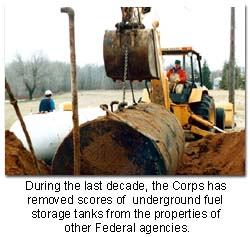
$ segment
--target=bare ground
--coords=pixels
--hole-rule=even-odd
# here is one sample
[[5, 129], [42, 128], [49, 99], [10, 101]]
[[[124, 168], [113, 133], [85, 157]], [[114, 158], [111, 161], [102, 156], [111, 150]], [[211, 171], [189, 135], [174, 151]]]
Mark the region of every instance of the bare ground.
[[[111, 101], [115, 100], [122, 101], [122, 90], [92, 90], [90, 91], [79, 91], [78, 98], [79, 108], [88, 107], [97, 107], [101, 104], [110, 104]], [[236, 108], [235, 121], [239, 129], [245, 128], [245, 91], [241, 90], [237, 90], [235, 93], [235, 100]], [[20, 108], [21, 112], [23, 116], [28, 114], [37, 112], [39, 104], [41, 98], [37, 99], [30, 101], [19, 101], [18, 104]], [[5, 107], [5, 129], [9, 129], [12, 124], [18, 119], [13, 108], [11, 104], [6, 100]], [[228, 91], [220, 90], [212, 90], [208, 92], [214, 97], [216, 102], [228, 102]], [[60, 104], [66, 101], [71, 101], [71, 93], [65, 93], [60, 95], [54, 95], [54, 100], [58, 109]], [[127, 89], [126, 96], [128, 103], [132, 104], [132, 98], [131, 93]], [[142, 91], [138, 89], [135, 93], [136, 101], [142, 96]]]
[[[237, 132], [230, 131], [230, 133], [213, 135], [207, 136], [196, 142], [186, 144], [185, 151], [182, 159], [179, 164], [177, 171], [177, 175], [245, 175], [245, 91], [236, 91], [235, 95], [236, 107], [235, 121], [237, 125], [236, 130]], [[18, 140], [10, 133], [6, 132], [6, 141], [5, 145], [6, 155], [5, 159], [6, 161], [6, 174], [12, 175], [33, 174], [32, 162], [29, 161], [29, 154]], [[121, 100], [122, 95], [122, 91], [79, 91], [79, 107], [95, 107], [105, 103], [109, 104], [113, 100]], [[24, 102], [26, 101], [18, 102], [23, 115], [25, 115], [31, 112], [37, 112], [39, 100], [33, 100], [35, 101]], [[7, 130], [16, 119], [15, 113], [11, 105], [6, 101], [5, 112], [5, 127]], [[216, 101], [225, 102], [228, 100], [228, 91], [210, 91], [210, 94], [214, 97]], [[56, 95], [54, 98], [58, 108], [60, 103], [70, 100], [70, 93], [60, 95]], [[45, 163], [41, 174], [48, 174], [49, 170]], [[131, 94], [128, 93], [127, 101], [132, 104]], [[136, 96], [137, 100], [141, 95], [141, 91], [136, 91]], [[41, 163], [39, 167], [43, 167]]]
[[238, 175], [245, 175], [245, 161], [246, 157], [245, 144], [245, 129], [238, 132], [222, 133], [214, 135], [210, 135], [206, 136], [199, 140], [191, 143], [186, 146], [184, 154], [178, 165], [177, 172], [178, 175], [231, 175], [229, 176]]

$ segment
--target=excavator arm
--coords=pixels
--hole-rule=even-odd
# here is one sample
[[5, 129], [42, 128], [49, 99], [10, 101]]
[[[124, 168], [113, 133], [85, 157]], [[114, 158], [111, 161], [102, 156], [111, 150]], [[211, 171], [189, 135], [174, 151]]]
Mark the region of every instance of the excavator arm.
[[[170, 107], [168, 84], [164, 74], [162, 63], [160, 41], [160, 36], [155, 27], [151, 29], [145, 29], [145, 28], [141, 21], [141, 15], [150, 11], [150, 7], [136, 8], [130, 8], [122, 7], [122, 22], [116, 24], [116, 30], [106, 31], [104, 36], [103, 47], [104, 63], [107, 76], [111, 78], [115, 81], [120, 80], [124, 82], [127, 80], [131, 82], [135, 80], [139, 81], [143, 81], [143, 80], [151, 82], [150, 97], [151, 102], [163, 105], [169, 109]], [[133, 14], [136, 9], [137, 15]]]

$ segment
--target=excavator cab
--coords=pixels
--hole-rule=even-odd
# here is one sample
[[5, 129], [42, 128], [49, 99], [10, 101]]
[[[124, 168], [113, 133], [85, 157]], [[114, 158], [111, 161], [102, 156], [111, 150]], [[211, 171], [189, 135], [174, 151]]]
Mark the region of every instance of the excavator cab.
[[[184, 86], [182, 93], [176, 93], [176, 91], [170, 91], [169, 94], [171, 101], [171, 110], [177, 117], [181, 123], [184, 129], [190, 131], [198, 137], [206, 135], [212, 131], [218, 131], [222, 132], [226, 127], [229, 128], [233, 127], [232, 104], [227, 102], [226, 105], [221, 105], [216, 106], [215, 102], [212, 96], [210, 96], [208, 90], [204, 85], [201, 68], [201, 55], [191, 47], [182, 47], [178, 48], [162, 48], [163, 59], [166, 63], [166, 58], [169, 57], [173, 60], [177, 57], [182, 57], [182, 67], [186, 72], [188, 76], [188, 79]], [[190, 62], [187, 67], [187, 58]]]
[[[224, 132], [225, 127], [231, 128], [233, 126], [232, 105], [231, 103], [227, 103], [227, 105], [222, 107], [220, 104], [217, 108], [213, 97], [209, 95], [209, 91], [204, 85], [201, 69], [201, 55], [190, 47], [182, 47], [180, 48], [161, 48], [162, 61], [166, 64], [166, 59], [169, 59], [167, 63], [172, 63], [177, 58], [182, 57], [182, 67], [187, 73], [189, 79], [187, 81], [184, 85], [183, 90], [180, 92], [171, 89], [169, 85], [169, 89], [170, 111], [177, 117], [186, 134], [193, 134], [197, 139], [216, 131]], [[150, 90], [144, 89], [142, 100], [146, 102], [152, 102], [150, 93], [146, 92]], [[165, 79], [170, 85], [170, 78], [167, 78], [165, 71]], [[154, 86], [152, 80], [150, 91], [154, 91]], [[187, 65], [188, 58], [191, 64]], [[165, 91], [164, 96], [168, 95]]]
[[[173, 103], [180, 104], [186, 104], [192, 102], [192, 99], [194, 96], [190, 98], [193, 88], [203, 88], [196, 91], [194, 89], [194, 93], [197, 95], [194, 97], [199, 97], [199, 99], [201, 99], [202, 91], [207, 90], [203, 85], [203, 81], [201, 69], [201, 59], [202, 59], [201, 55], [190, 47], [183, 47], [179, 48], [162, 48], [163, 61], [166, 57], [164, 56], [169, 56], [182, 57], [182, 68], [186, 71], [188, 78], [187, 82], [183, 84], [183, 88], [184, 89], [179, 92], [172, 90], [170, 92], [170, 97]], [[188, 73], [187, 70], [185, 69], [187, 69], [186, 65], [188, 58], [190, 62], [189, 67]], [[198, 67], [197, 73], [195, 73], [195, 68], [196, 68]]]

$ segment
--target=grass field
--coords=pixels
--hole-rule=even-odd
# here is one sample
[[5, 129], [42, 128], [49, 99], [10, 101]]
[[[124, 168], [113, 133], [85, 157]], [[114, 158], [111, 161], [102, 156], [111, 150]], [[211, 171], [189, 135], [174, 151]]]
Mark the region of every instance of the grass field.
[[[110, 102], [115, 100], [122, 101], [122, 90], [92, 90], [90, 91], [79, 91], [78, 96], [78, 102], [79, 108], [90, 107], [99, 107], [100, 104], [110, 104]], [[241, 128], [245, 128], [245, 91], [241, 90], [237, 90], [235, 93], [235, 101], [236, 109], [235, 120], [237, 127]], [[39, 103], [41, 98], [30, 101], [18, 101], [18, 105], [23, 116], [33, 113], [38, 112]], [[5, 103], [5, 129], [9, 129], [13, 123], [17, 120], [17, 117], [13, 107], [7, 100]], [[208, 92], [214, 97], [216, 102], [227, 102], [228, 98], [228, 91], [221, 90], [213, 91], [212, 90]], [[67, 101], [71, 101], [71, 93], [66, 93], [58, 95], [54, 95], [53, 98], [56, 104], [56, 108], [58, 109], [60, 104]], [[130, 104], [132, 104], [132, 99], [131, 92], [127, 89], [126, 96], [126, 101]], [[136, 102], [140, 98], [142, 94], [142, 90], [137, 90], [135, 92]]]

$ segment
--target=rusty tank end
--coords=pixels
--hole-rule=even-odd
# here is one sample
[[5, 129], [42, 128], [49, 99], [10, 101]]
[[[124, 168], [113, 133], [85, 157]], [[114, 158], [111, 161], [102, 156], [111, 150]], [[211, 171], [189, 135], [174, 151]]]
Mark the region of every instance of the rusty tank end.
[[[85, 123], [80, 126], [80, 140], [81, 154], [80, 160], [81, 164], [80, 171], [80, 175], [158, 175], [175, 174], [178, 162], [181, 158], [184, 150], [184, 134], [180, 124], [172, 113], [168, 111], [162, 106], [150, 103], [141, 103], [131, 109], [127, 108], [122, 111], [107, 115]], [[52, 165], [52, 175], [73, 175], [73, 141], [71, 132], [64, 140], [59, 147], [54, 157]]]
[[125, 30], [122, 34], [116, 31], [105, 31], [104, 39], [103, 44], [103, 51], [104, 63], [107, 76], [114, 80], [123, 80], [124, 72], [124, 57], [125, 53], [124, 46], [128, 47], [128, 72], [127, 80], [140, 80], [147, 80], [158, 79], [160, 78], [159, 63], [156, 59], [157, 51], [154, 39], [155, 35], [153, 30], [142, 30], [139, 29], [135, 30]]

